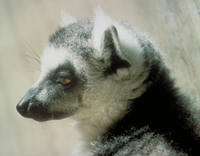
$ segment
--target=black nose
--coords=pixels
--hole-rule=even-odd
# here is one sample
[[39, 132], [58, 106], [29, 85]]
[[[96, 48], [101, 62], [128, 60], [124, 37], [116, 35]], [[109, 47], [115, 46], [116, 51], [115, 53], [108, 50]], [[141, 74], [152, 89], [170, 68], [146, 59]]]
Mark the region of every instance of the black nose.
[[21, 101], [17, 104], [16, 108], [17, 110], [22, 116], [27, 117], [28, 117], [28, 110], [29, 104], [29, 100], [24, 97], [24, 98], [20, 100]]
[[46, 106], [45, 108], [45, 104], [40, 102], [40, 101], [35, 98], [33, 97], [35, 96], [29, 96], [29, 94], [26, 94], [20, 101], [17, 105], [16, 108], [19, 113], [24, 117], [29, 118], [31, 118], [37, 121], [46, 121], [52, 119], [52, 111], [50, 111]]

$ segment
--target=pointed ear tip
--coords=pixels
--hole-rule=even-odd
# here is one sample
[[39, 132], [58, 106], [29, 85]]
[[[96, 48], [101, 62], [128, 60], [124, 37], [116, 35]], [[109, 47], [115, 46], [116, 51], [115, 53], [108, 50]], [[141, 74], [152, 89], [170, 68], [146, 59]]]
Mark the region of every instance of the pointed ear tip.
[[67, 9], [62, 9], [61, 12], [61, 16], [62, 20], [66, 18], [68, 18], [73, 17], [65, 10]]
[[105, 32], [110, 32], [112, 34], [116, 34], [117, 36], [118, 33], [116, 27], [113, 25], [112, 25], [108, 27]]
[[93, 9], [95, 16], [101, 15], [102, 17], [102, 15], [105, 16], [106, 16], [106, 15], [100, 5], [98, 6], [97, 7]]
[[66, 12], [66, 9], [62, 9], [60, 10], [61, 14]]
[[60, 14], [62, 18], [63, 18], [70, 15], [66, 10], [67, 9], [61, 9]]
[[65, 11], [67, 10], [63, 9], [61, 11], [61, 21], [60, 26], [63, 27], [76, 22], [76, 19], [73, 17], [67, 12]]
[[109, 26], [108, 29], [110, 29], [112, 31], [117, 32], [117, 30], [115, 26], [113, 25]]
[[103, 11], [100, 5], [99, 5], [93, 9], [95, 11], [93, 12], [99, 11], [103, 12]]

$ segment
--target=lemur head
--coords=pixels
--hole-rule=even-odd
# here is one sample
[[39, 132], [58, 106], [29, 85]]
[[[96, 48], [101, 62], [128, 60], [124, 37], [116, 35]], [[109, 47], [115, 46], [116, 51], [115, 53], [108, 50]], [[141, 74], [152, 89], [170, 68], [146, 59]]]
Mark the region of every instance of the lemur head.
[[101, 121], [107, 115], [114, 118], [119, 118], [128, 108], [128, 104], [130, 100], [138, 97], [145, 91], [146, 85], [143, 83], [147, 76], [146, 68], [144, 68], [144, 60], [141, 47], [138, 42], [136, 31], [123, 23], [112, 20], [99, 9], [96, 9], [94, 18], [80, 21], [76, 21], [74, 18], [67, 14], [63, 14], [63, 20], [59, 29], [50, 38], [47, 44], [41, 59], [41, 74], [38, 80], [30, 89], [18, 104], [17, 109], [20, 114], [25, 117], [32, 118], [38, 121], [45, 121], [53, 119], [59, 119], [71, 116], [74, 116], [78, 119], [86, 119], [94, 118], [94, 116], [102, 115]]

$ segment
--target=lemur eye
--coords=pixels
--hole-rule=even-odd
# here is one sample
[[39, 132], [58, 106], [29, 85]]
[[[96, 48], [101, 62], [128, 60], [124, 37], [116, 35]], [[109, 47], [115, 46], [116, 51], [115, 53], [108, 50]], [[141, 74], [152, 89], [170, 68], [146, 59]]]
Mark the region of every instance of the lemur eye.
[[68, 72], [64, 71], [60, 71], [62, 72], [59, 72], [54, 76], [53, 81], [57, 83], [58, 84], [62, 85], [65, 89], [70, 89], [74, 83], [74, 80], [73, 75]]
[[63, 84], [61, 85], [66, 85], [70, 83], [72, 80], [70, 79], [66, 79], [68, 78], [59, 80], [59, 83]]

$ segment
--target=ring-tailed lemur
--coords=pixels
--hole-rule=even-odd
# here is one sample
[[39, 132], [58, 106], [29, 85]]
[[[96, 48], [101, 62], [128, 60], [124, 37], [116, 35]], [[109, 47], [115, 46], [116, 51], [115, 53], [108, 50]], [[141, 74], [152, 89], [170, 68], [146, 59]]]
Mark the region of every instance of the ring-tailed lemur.
[[47, 44], [41, 59], [41, 74], [38, 81], [34, 84], [18, 104], [17, 109], [22, 116], [39, 121], [45, 121], [55, 119], [59, 119], [70, 117], [77, 121], [76, 127], [82, 135], [82, 144], [77, 155], [155, 155], [200, 155], [200, 142], [198, 121], [199, 115], [194, 110], [191, 102], [185, 95], [181, 94], [170, 75], [170, 71], [165, 65], [163, 60], [159, 52], [146, 36], [141, 34], [133, 28], [127, 23], [114, 20], [103, 13], [100, 8], [96, 8], [95, 14], [94, 18], [78, 21], [68, 14], [64, 14], [61, 26], [50, 38]]

